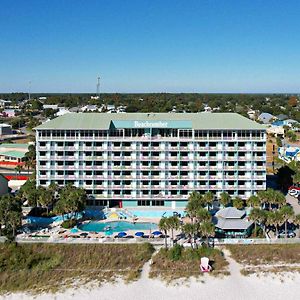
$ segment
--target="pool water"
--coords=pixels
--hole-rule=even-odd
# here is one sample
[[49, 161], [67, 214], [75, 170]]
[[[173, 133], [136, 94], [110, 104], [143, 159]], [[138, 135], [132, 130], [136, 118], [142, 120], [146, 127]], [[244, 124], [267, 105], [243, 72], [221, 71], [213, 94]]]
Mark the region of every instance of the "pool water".
[[148, 222], [142, 223], [132, 223], [124, 221], [116, 221], [114, 222], [90, 222], [86, 224], [83, 224], [78, 227], [80, 230], [87, 231], [100, 232], [104, 232], [108, 230], [114, 233], [117, 232], [125, 231], [129, 230], [140, 231], [148, 231], [146, 230], [152, 231], [158, 229], [158, 228], [157, 224]]

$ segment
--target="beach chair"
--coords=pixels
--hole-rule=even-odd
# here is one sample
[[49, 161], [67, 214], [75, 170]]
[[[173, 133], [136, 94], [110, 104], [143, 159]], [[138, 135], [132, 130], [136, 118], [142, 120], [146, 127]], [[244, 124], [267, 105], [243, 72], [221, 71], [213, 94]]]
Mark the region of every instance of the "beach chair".
[[202, 257], [201, 260], [200, 264], [200, 268], [201, 272], [210, 272], [212, 268], [211, 267], [209, 264], [209, 258], [205, 257]]

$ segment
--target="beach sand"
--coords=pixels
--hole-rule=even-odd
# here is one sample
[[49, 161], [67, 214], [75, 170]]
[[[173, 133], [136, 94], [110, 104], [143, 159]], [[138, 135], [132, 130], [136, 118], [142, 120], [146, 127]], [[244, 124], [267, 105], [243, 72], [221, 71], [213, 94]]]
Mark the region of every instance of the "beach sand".
[[114, 284], [104, 284], [103, 286], [91, 288], [83, 287], [75, 290], [69, 289], [62, 293], [54, 294], [44, 294], [36, 296], [32, 296], [23, 294], [14, 294], [2, 297], [1, 299], [21, 300], [26, 299], [31, 299], [48, 300], [52, 299], [75, 300], [89, 299], [116, 300], [134, 299], [137, 300], [166, 300], [183, 299], [187, 300], [198, 299], [203, 299], [207, 300], [216, 299], [228, 300], [257, 299], [287, 299], [291, 300], [299, 298], [300, 289], [299, 285], [300, 275], [291, 275], [289, 276], [281, 276], [284, 281], [277, 276], [259, 277], [253, 276], [247, 277], [241, 276], [237, 278], [230, 276], [224, 279], [220, 279], [206, 276], [202, 278], [203, 282], [192, 280], [175, 285], [174, 284], [167, 286], [159, 280], [154, 280], [142, 279], [136, 282], [129, 284], [125, 284], [121, 282]]

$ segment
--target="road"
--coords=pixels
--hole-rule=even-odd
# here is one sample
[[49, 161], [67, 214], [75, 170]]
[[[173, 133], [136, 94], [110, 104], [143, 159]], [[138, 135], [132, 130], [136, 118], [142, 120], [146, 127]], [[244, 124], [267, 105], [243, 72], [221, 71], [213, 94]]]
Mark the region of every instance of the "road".
[[296, 215], [299, 214], [300, 214], [300, 204], [299, 206], [297, 198], [293, 197], [288, 194], [287, 193], [286, 198], [287, 202], [291, 204], [293, 208]]

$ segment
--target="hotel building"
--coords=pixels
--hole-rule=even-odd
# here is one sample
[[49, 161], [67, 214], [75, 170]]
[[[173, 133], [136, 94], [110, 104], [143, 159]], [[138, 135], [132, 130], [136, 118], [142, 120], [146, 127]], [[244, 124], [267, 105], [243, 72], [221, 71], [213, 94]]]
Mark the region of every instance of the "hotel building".
[[85, 189], [89, 196], [88, 205], [129, 207], [142, 206], [163, 206], [177, 208], [186, 206], [189, 193], [195, 190], [202, 194], [211, 190], [218, 198], [224, 190], [232, 196], [246, 199], [257, 192], [266, 188], [266, 132], [265, 127], [240, 115], [233, 113], [135, 113], [115, 114], [93, 113], [70, 113], [47, 122], [36, 128], [37, 171], [36, 175], [37, 185], [46, 186], [53, 182], [63, 186], [69, 183]]

